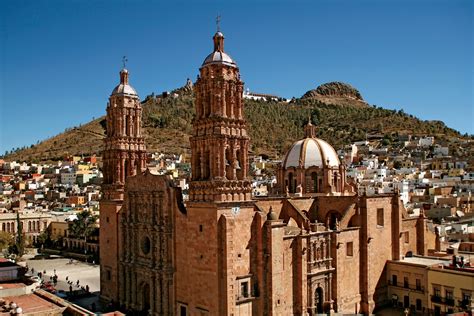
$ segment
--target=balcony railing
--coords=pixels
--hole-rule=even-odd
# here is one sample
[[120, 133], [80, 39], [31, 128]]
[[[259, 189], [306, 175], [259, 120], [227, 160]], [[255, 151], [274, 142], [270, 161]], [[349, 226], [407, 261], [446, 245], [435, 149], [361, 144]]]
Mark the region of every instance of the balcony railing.
[[444, 303], [443, 300], [444, 299], [440, 296], [434, 295], [431, 296], [431, 301], [437, 303]]
[[443, 297], [436, 295], [432, 295], [431, 297], [431, 301], [435, 303], [446, 304], [444, 305], [453, 306], [455, 305], [455, 299], [451, 297], [449, 298]]
[[389, 280], [388, 283], [389, 285], [401, 288], [404, 288], [411, 291], [416, 291], [422, 293], [424, 293], [424, 287], [422, 286], [415, 286], [408, 284], [408, 285], [404, 283], [400, 282], [398, 282], [396, 283], [391, 280]]
[[471, 302], [471, 300], [469, 299], [465, 299], [461, 300], [458, 300], [458, 306], [463, 309], [465, 310], [469, 308], [470, 308]]
[[445, 298], [445, 304], [450, 306], [454, 306], [455, 305], [455, 301], [454, 298]]

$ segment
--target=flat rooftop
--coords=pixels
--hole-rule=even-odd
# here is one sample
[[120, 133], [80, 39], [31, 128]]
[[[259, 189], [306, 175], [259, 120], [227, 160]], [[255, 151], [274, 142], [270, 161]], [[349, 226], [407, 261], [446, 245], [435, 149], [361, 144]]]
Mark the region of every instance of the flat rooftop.
[[427, 266], [439, 265], [440, 264], [447, 265], [451, 264], [449, 258], [445, 259], [434, 258], [428, 257], [420, 257], [415, 256], [411, 257], [406, 257], [399, 262], [403, 262], [415, 264]]

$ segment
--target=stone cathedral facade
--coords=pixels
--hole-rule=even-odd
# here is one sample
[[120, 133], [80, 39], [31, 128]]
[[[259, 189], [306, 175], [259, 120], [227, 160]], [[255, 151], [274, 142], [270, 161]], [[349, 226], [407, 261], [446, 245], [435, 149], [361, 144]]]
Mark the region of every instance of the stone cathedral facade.
[[107, 111], [107, 136], [104, 154], [104, 182], [101, 206], [101, 294], [103, 299], [112, 301], [125, 310], [143, 315], [311, 315], [326, 312], [369, 313], [389, 301], [384, 273], [387, 260], [397, 260], [409, 252], [426, 255], [428, 248], [434, 248], [435, 234], [428, 229], [426, 217], [409, 218], [397, 194], [360, 197], [346, 180], [345, 170], [331, 145], [316, 137], [316, 127], [309, 122], [305, 129], [305, 137], [292, 145], [283, 159], [278, 175], [281, 196], [255, 199], [251, 196], [251, 184], [248, 174], [250, 138], [247, 133], [242, 100], [243, 86], [237, 64], [224, 50], [224, 35], [218, 31], [213, 38], [214, 51], [204, 60], [194, 89], [196, 113], [191, 141], [192, 176], [188, 201], [183, 202], [181, 192], [167, 177], [156, 175], [145, 169], [145, 150], [139, 122], [141, 112], [138, 96], [128, 84], [128, 72], [122, 70], [120, 84], [111, 95]]

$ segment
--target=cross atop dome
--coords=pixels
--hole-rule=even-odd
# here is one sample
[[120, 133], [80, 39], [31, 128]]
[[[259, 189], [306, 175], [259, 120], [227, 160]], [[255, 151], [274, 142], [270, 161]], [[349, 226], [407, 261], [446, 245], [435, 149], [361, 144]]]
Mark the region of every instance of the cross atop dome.
[[123, 66], [122, 70], [120, 72], [120, 84], [124, 85], [128, 85], [129, 83], [128, 75], [128, 71], [126, 68], [126, 64], [128, 61], [127, 57], [125, 56], [123, 56], [122, 60]]
[[217, 33], [218, 32], [220, 32], [220, 26], [221, 16], [218, 14], [216, 18]]

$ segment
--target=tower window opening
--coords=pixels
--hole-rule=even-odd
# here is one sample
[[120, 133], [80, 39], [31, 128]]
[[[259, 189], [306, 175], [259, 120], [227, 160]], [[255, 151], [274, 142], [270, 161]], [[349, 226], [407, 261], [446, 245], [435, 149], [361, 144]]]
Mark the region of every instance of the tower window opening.
[[247, 280], [246, 282], [242, 282], [241, 285], [241, 297], [245, 298], [249, 297], [249, 284]]
[[294, 177], [292, 172], [291, 171], [288, 175], [289, 191], [289, 193], [295, 193], [295, 188], [294, 184], [296, 184], [296, 181], [294, 181]]
[[382, 226], [380, 227], [384, 226], [384, 209], [382, 208], [378, 208], [377, 211], [377, 226]]
[[350, 257], [354, 256], [353, 255], [353, 242], [347, 242], [346, 245], [346, 255]]

